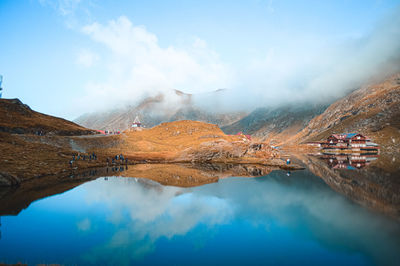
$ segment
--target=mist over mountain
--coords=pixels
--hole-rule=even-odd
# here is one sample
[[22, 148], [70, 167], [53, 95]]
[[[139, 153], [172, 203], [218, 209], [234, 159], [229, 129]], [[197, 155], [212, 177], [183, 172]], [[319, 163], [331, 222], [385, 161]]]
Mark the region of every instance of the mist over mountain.
[[351, 132], [361, 132], [367, 135], [384, 147], [386, 153], [394, 153], [397, 157], [400, 146], [400, 72], [382, 81], [372, 84], [365, 85], [332, 104], [321, 114], [312, 119], [308, 125], [300, 132], [286, 141], [299, 142], [297, 143], [313, 140], [321, 140], [334, 133]]
[[274, 143], [280, 142], [289, 137], [301, 131], [315, 117], [323, 112], [329, 105], [316, 104], [314, 105], [290, 105], [271, 108], [258, 108], [243, 118], [233, 123], [233, 124], [222, 127], [223, 131], [228, 134], [234, 134], [241, 131], [246, 134], [250, 134], [254, 136], [262, 138], [264, 140]]
[[180, 120], [192, 120], [216, 124], [221, 127], [228, 125], [244, 117], [248, 113], [242, 112], [215, 112], [219, 108], [211, 109], [204, 109], [196, 106], [193, 100], [194, 96], [174, 89], [173, 93], [168, 95], [160, 94], [154, 97], [148, 97], [144, 99], [136, 105], [129, 105], [101, 112], [87, 113], [77, 118], [75, 122], [88, 128], [107, 130], [125, 130], [129, 128], [133, 122], [136, 116], [138, 116], [143, 126], [148, 127], [152, 127], [161, 123]]
[[[277, 143], [285, 142], [306, 128], [313, 119], [324, 112], [330, 105], [367, 84], [375, 84], [400, 71], [400, 7], [396, 7], [372, 26], [369, 31], [359, 35], [341, 39], [335, 43], [315, 43], [305, 42], [299, 37], [286, 45], [267, 49], [266, 55], [250, 59], [239, 66], [227, 64], [202, 39], [197, 39], [189, 50], [169, 48], [163, 48], [159, 43], [156, 35], [145, 28], [136, 26], [125, 16], [104, 24], [94, 23], [82, 27], [83, 32], [99, 45], [110, 51], [109, 63], [104, 61], [105, 65], [113, 66], [109, 74], [92, 83], [80, 99], [91, 106], [91, 110], [74, 121], [88, 128], [115, 130], [123, 130], [129, 127], [137, 114], [145, 127], [151, 127], [163, 122], [188, 119], [218, 124], [226, 133], [235, 134], [240, 131]], [[181, 88], [186, 87], [190, 94], [168, 88]], [[215, 88], [227, 88], [216, 91]], [[170, 61], [177, 58], [179, 62]]]

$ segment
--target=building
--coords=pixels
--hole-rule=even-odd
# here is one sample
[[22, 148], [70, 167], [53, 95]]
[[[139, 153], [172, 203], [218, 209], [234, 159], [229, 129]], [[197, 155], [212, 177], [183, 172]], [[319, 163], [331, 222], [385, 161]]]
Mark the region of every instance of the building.
[[368, 137], [363, 135], [359, 133], [348, 133], [346, 134], [334, 134], [328, 137], [326, 142], [322, 142], [321, 145], [323, 149], [344, 150], [357, 150], [365, 152], [372, 151], [370, 152], [375, 152], [379, 150], [379, 145], [375, 143], [371, 142], [371, 141]]
[[354, 133], [350, 133], [345, 135], [347, 143], [348, 143], [349, 147], [354, 148], [366, 147], [367, 145], [367, 141], [369, 141], [369, 139], [361, 134]]
[[251, 135], [245, 134], [244, 133], [240, 131], [240, 132], [237, 133], [236, 136], [241, 136], [249, 141], [251, 141]]
[[348, 144], [346, 137], [346, 134], [333, 134], [327, 138], [327, 141], [325, 147], [346, 148], [347, 148]]
[[134, 121], [131, 126], [132, 128], [141, 127], [141, 123], [137, 115], [134, 120]]
[[328, 137], [326, 142], [323, 144], [324, 148], [356, 148], [365, 147], [367, 146], [367, 142], [371, 140], [367, 138], [367, 137], [361, 134], [357, 133], [349, 133], [345, 134], [334, 134]]
[[131, 130], [136, 130], [134, 131], [141, 130], [142, 130], [142, 125], [140, 121], [138, 116], [136, 116], [133, 123], [132, 123], [130, 131]]

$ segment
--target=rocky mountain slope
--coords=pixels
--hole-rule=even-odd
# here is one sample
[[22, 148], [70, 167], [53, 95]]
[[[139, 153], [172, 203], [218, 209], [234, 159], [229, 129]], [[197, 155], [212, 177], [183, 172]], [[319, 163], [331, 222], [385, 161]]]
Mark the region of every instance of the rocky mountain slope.
[[193, 95], [184, 93], [180, 91], [175, 90], [172, 96], [173, 100], [173, 104], [167, 104], [171, 97], [166, 101], [167, 96], [161, 94], [154, 97], [149, 97], [140, 102], [139, 104], [103, 112], [85, 114], [77, 118], [75, 122], [85, 127], [103, 130], [117, 130], [122, 131], [129, 128], [137, 115], [145, 127], [152, 127], [163, 122], [168, 122], [180, 120], [190, 120], [216, 124], [222, 126], [230, 124], [240, 119], [246, 115], [244, 112], [218, 113], [209, 111], [196, 106], [194, 103]]
[[19, 134], [41, 134], [70, 135], [82, 135], [95, 133], [95, 132], [64, 119], [47, 115], [31, 110], [29, 106], [23, 103], [18, 99], [0, 99], [0, 132], [3, 132]]
[[279, 143], [296, 134], [309, 124], [309, 122], [316, 116], [320, 114], [325, 110], [327, 106], [321, 104], [319, 105], [291, 106], [287, 106], [274, 108], [259, 108], [233, 124], [222, 127], [223, 131], [228, 134], [234, 134], [241, 131], [246, 134], [261, 138], [266, 141], [273, 143]]
[[89, 136], [94, 137], [95, 131], [89, 130], [69, 121], [59, 118], [39, 113], [30, 109], [28, 105], [24, 104], [19, 99], [0, 99], [0, 111], [2, 114], [0, 117], [0, 148], [1, 152], [0, 161], [0, 186], [5, 185], [15, 185], [30, 178], [42, 176], [53, 173], [59, 173], [68, 167], [68, 162], [74, 152], [71, 138], [74, 136], [78, 138]]

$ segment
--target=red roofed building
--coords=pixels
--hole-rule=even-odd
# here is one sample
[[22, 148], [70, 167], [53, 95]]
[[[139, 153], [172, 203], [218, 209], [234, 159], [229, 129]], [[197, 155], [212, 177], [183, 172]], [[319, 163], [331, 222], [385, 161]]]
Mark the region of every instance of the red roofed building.
[[251, 140], [251, 135], [246, 135], [242, 133], [244, 132], [239, 132], [235, 135], [240, 136], [242, 136], [248, 139], [249, 140]]
[[326, 142], [321, 143], [323, 148], [326, 149], [352, 149], [373, 150], [379, 150], [379, 146], [376, 144], [371, 142], [371, 140], [367, 137], [361, 134], [357, 133], [349, 133], [345, 134], [332, 134], [332, 135], [328, 137]]

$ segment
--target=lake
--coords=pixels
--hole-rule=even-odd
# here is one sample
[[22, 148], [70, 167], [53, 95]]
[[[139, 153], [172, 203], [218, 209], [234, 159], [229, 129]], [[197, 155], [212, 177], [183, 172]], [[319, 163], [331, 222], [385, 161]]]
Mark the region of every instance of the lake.
[[[102, 172], [84, 174], [59, 179], [56, 186], [45, 180], [40, 185], [28, 184], [24, 187], [1, 192], [0, 262], [7, 263], [83, 265], [161, 265], [317, 265], [400, 265], [400, 228], [397, 184], [377, 184], [387, 190], [385, 195], [376, 195], [368, 190], [358, 178], [369, 171], [365, 169], [356, 169], [351, 172], [343, 172], [329, 167], [321, 168], [311, 164], [306, 170], [289, 172], [273, 169], [256, 169], [247, 167], [246, 171], [257, 177], [227, 177], [233, 173], [239, 174], [244, 169], [209, 167], [186, 167], [179, 169], [169, 166], [140, 166], [129, 169], [114, 169]], [[151, 173], [156, 176], [154, 168], [160, 177], [164, 176], [175, 180], [135, 178], [135, 173]], [[339, 182], [329, 171], [336, 173], [344, 179]], [[355, 196], [346, 191], [359, 191], [362, 197]], [[316, 174], [323, 172], [328, 178], [324, 179]], [[354, 187], [339, 189], [341, 183], [345, 188], [347, 183]], [[212, 175], [219, 172], [219, 179]]]

